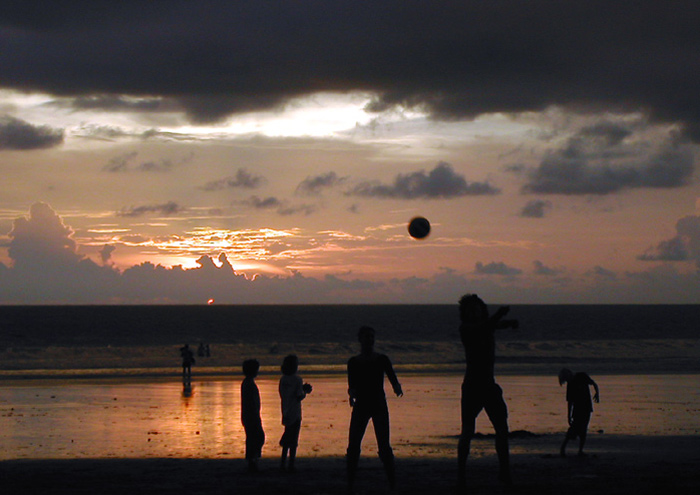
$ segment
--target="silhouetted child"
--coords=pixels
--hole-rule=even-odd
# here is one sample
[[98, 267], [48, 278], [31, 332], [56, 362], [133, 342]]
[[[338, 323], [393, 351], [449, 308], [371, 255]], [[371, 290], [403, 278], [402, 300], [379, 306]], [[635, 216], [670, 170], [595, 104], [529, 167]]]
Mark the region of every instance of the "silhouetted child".
[[265, 437], [260, 414], [261, 406], [259, 390], [255, 382], [255, 378], [259, 370], [259, 363], [256, 359], [245, 360], [242, 367], [245, 378], [241, 385], [241, 418], [246, 434], [246, 450], [245, 457], [248, 462], [248, 468], [250, 472], [257, 472], [258, 468], [258, 460], [261, 456], [262, 447], [265, 441]]
[[302, 412], [301, 401], [313, 390], [309, 383], [304, 384], [302, 378], [296, 374], [298, 369], [298, 359], [296, 355], [289, 355], [284, 358], [281, 368], [283, 375], [280, 379], [279, 386], [279, 394], [281, 399], [282, 423], [285, 427], [284, 433], [280, 441], [282, 449], [281, 460], [281, 469], [285, 469], [285, 464], [289, 456], [288, 468], [291, 473], [295, 470], [294, 466], [302, 418]]
[[349, 442], [346, 459], [347, 463], [348, 487], [352, 491], [361, 451], [361, 442], [370, 419], [372, 419], [378, 446], [378, 454], [383, 464], [392, 490], [395, 488], [395, 472], [394, 457], [390, 442], [389, 413], [384, 390], [384, 374], [388, 377], [395, 394], [400, 397], [404, 394], [389, 359], [386, 355], [374, 352], [375, 332], [371, 327], [363, 326], [358, 333], [358, 339], [361, 345], [361, 353], [351, 358], [347, 363], [349, 400], [352, 411], [349, 432]]
[[579, 438], [579, 445], [578, 456], [584, 456], [583, 450], [587, 435], [587, 431], [593, 409], [589, 386], [593, 386], [596, 391], [592, 401], [599, 402], [599, 389], [596, 383], [591, 379], [589, 375], [583, 372], [574, 373], [567, 368], [563, 368], [558, 375], [560, 386], [567, 382], [566, 398], [567, 402], [567, 414], [569, 426], [566, 436], [561, 446], [560, 453], [562, 457], [566, 456], [566, 447], [569, 440]]
[[500, 465], [499, 480], [507, 484], [511, 483], [509, 459], [508, 425], [507, 420], [508, 412], [501, 387], [495, 382], [494, 374], [495, 352], [495, 333], [496, 329], [518, 328], [518, 320], [506, 320], [502, 318], [509, 312], [509, 306], [501, 307], [490, 317], [487, 306], [476, 294], [467, 294], [460, 299], [459, 306], [461, 322], [460, 333], [466, 356], [466, 368], [464, 380], [462, 385], [461, 412], [462, 429], [458, 446], [458, 479], [460, 487], [466, 485], [466, 464], [469, 453], [471, 440], [475, 432], [476, 418], [484, 408], [496, 432], [496, 449]]

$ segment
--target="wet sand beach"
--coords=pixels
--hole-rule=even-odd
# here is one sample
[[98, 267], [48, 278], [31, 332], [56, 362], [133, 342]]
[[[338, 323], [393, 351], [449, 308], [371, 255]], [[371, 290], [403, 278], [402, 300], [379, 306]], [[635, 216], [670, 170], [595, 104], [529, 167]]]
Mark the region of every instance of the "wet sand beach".
[[[279, 472], [278, 466], [280, 427], [275, 375], [259, 377], [267, 439], [258, 475], [247, 474], [243, 454], [243, 439], [239, 416], [239, 380], [194, 380], [191, 395], [184, 394], [181, 382], [149, 379], [21, 381], [0, 386], [1, 461], [0, 470], [4, 494], [83, 493], [87, 494], [160, 493], [266, 494], [271, 493], [342, 493], [345, 489], [344, 453], [350, 409], [347, 403], [344, 376], [310, 376], [315, 389], [304, 405], [304, 418], [296, 474]], [[566, 426], [564, 391], [553, 376], [500, 376], [509, 406], [514, 487], [505, 488], [496, 480], [497, 464], [492, 430], [484, 413], [479, 418], [468, 471], [468, 493], [583, 493], [651, 493], [696, 494], [700, 488], [700, 375], [658, 375], [646, 376], [596, 375], [603, 401], [596, 407], [589, 432], [585, 458], [576, 457], [574, 442], [566, 459], [557, 454]], [[404, 398], [389, 397], [392, 420], [392, 442], [397, 459], [398, 493], [454, 493], [456, 478], [456, 447], [459, 430], [458, 395], [460, 374], [412, 374], [401, 376], [405, 393]], [[371, 428], [365, 437], [356, 489], [358, 493], [385, 493], [388, 489]]]

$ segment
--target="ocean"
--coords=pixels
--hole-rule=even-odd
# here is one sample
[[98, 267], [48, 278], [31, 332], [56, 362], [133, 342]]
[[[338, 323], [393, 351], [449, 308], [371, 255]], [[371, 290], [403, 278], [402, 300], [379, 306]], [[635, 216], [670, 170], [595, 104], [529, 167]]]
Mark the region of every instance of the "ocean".
[[[361, 325], [370, 325], [377, 330], [377, 349], [390, 355], [396, 364], [404, 369], [438, 371], [457, 371], [463, 368], [464, 359], [458, 333], [459, 320], [457, 305], [213, 305], [176, 306], [0, 306], [0, 376], [16, 377], [39, 372], [43, 377], [53, 370], [69, 375], [104, 374], [157, 374], [176, 372], [179, 365], [179, 347], [188, 342], [195, 350], [200, 342], [209, 344], [211, 357], [199, 356], [195, 367], [196, 373], [229, 374], [246, 358], [255, 357], [261, 361], [263, 373], [277, 370], [285, 354], [296, 353], [311, 372], [341, 371], [348, 357], [357, 352], [356, 333]], [[497, 369], [504, 373], [553, 373], [560, 366], [582, 367], [605, 373], [700, 373], [700, 345], [699, 338], [700, 305], [513, 305], [508, 317], [519, 319], [520, 329], [498, 332]]]
[[[354, 342], [357, 329], [363, 325], [373, 326], [377, 331], [377, 339], [397, 342], [452, 341], [458, 338], [458, 311], [455, 305], [279, 305], [91, 306], [0, 306], [0, 348], [23, 346], [127, 346], [164, 345], [201, 341], [225, 344], [261, 342]], [[513, 305], [508, 317], [518, 319], [521, 323], [516, 339], [527, 341], [624, 339], [691, 339], [700, 337], [700, 305]]]

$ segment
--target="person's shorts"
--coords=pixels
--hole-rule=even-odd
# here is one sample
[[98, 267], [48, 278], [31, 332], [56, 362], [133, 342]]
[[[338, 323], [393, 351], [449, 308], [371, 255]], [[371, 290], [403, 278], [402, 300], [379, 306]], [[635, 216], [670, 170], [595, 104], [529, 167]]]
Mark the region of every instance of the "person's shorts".
[[571, 425], [567, 432], [567, 438], [571, 440], [586, 434], [590, 420], [591, 416], [590, 412], [587, 411], [582, 413], [578, 413], [574, 412], [573, 416], [573, 420]]
[[301, 420], [300, 420], [290, 425], [286, 425], [283, 435], [280, 440], [280, 444], [282, 447], [291, 448], [298, 446], [298, 441], [300, 432]]
[[475, 419], [484, 408], [494, 425], [499, 424], [499, 426], [507, 421], [508, 414], [506, 405], [501, 387], [497, 383], [480, 384], [476, 386], [465, 382], [462, 386], [461, 412], [463, 425]]

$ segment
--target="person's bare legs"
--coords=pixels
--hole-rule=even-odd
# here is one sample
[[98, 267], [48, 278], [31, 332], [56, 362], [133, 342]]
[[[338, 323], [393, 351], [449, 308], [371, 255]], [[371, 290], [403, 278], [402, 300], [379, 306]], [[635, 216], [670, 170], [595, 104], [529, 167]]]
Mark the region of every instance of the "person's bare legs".
[[288, 448], [283, 446], [282, 449], [280, 467], [281, 470], [285, 470], [286, 466], [286, 462], [289, 449]]
[[392, 449], [390, 443], [390, 427], [388, 406], [384, 403], [375, 409], [372, 419], [373, 424], [378, 447], [378, 453], [381, 460], [390, 485], [390, 489], [394, 490], [396, 486], [395, 471], [395, 461]]
[[348, 488], [351, 493], [354, 488], [354, 484], [360, 456], [362, 439], [365, 433], [370, 417], [370, 412], [363, 410], [362, 406], [356, 403], [352, 410], [349, 432], [349, 442], [346, 456], [347, 468], [347, 476]]
[[291, 472], [295, 472], [295, 460], [297, 448], [296, 446], [292, 446], [294, 447], [289, 447], [289, 454], [288, 471]]
[[499, 474], [498, 479], [509, 486], [512, 482], [510, 471], [509, 454], [509, 430], [507, 420], [508, 414], [506, 404], [502, 397], [502, 392], [499, 386], [495, 386], [491, 399], [485, 408], [488, 416], [494, 428], [496, 435], [495, 445], [499, 461]]
[[470, 443], [475, 431], [475, 417], [474, 419], [463, 422], [462, 429], [459, 440], [458, 447], [458, 485], [462, 487], [466, 486], [466, 465], [470, 450]]

